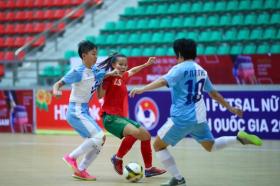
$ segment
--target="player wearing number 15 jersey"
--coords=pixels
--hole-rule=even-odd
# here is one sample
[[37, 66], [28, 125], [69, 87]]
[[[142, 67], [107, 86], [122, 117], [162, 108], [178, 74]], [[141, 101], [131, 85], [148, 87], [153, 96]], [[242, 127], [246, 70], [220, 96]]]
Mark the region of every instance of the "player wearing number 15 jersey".
[[161, 128], [158, 132], [154, 145], [157, 157], [165, 167], [168, 172], [173, 176], [172, 179], [161, 185], [168, 186], [177, 186], [175, 185], [185, 186], [186, 184], [185, 180], [178, 170], [174, 159], [167, 148], [170, 145], [174, 146], [187, 135], [190, 135], [204, 147], [209, 152], [221, 149], [236, 143], [248, 144], [252, 144], [260, 146], [263, 142], [257, 136], [248, 134], [242, 131], [241, 131], [235, 136], [225, 136], [215, 139], [212, 134], [207, 123], [206, 116], [206, 107], [203, 98], [203, 91], [207, 92], [213, 100], [214, 99], [234, 114], [235, 114], [242, 118], [243, 113], [241, 109], [230, 106], [220, 94], [214, 89], [206, 71], [199, 65], [195, 62], [196, 54], [196, 44], [193, 40], [187, 39], [179, 39], [174, 41], [173, 48], [178, 62], [167, 74], [155, 81], [141, 88], [133, 89], [130, 93], [131, 97], [149, 90], [152, 90], [163, 86], [167, 86], [171, 89], [172, 103], [170, 113], [170, 117], [166, 123]]

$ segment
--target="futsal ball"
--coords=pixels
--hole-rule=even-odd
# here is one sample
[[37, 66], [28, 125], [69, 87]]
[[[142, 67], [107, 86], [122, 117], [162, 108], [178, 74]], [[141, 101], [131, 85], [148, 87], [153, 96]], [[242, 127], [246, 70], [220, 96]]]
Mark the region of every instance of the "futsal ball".
[[136, 182], [140, 181], [143, 177], [143, 167], [137, 163], [133, 163], [135, 162], [127, 164], [124, 168], [124, 172], [123, 173], [126, 179], [131, 182]]

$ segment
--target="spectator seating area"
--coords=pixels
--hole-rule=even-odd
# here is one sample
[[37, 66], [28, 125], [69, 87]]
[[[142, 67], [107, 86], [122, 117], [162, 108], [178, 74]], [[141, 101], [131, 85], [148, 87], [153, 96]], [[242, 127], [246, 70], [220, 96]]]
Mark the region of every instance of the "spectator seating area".
[[[198, 54], [209, 55], [217, 54], [221, 55], [228, 54], [250, 54], [279, 53], [280, 49], [280, 0], [219, 0], [215, 1], [209, 0], [190, 1], [180, 0], [175, 1], [169, 0], [140, 0], [137, 7], [128, 7], [120, 17], [120, 20], [116, 22], [108, 22], [105, 27], [97, 37], [91, 36], [86, 36], [85, 38], [97, 44], [100, 48], [99, 55], [107, 55], [109, 51], [116, 50], [129, 56], [149, 56], [153, 55], [158, 56], [173, 55], [171, 44], [174, 39], [185, 37], [195, 39], [198, 43]], [[77, 54], [73, 51], [65, 51], [65, 59]]]
[[[31, 40], [39, 34], [47, 30], [57, 21], [63, 18], [70, 12], [75, 8], [85, 2], [86, 0], [16, 0], [1, 0], [0, 3], [0, 61], [5, 61], [7, 62], [16, 60], [14, 53], [16, 49], [22, 46]], [[63, 33], [67, 22], [61, 22], [55, 27], [50, 30], [50, 35], [57, 33]], [[85, 13], [85, 9], [83, 8], [78, 11], [69, 17], [66, 21], [70, 21], [74, 19], [82, 19]], [[45, 45], [46, 40], [46, 36], [41, 36], [37, 41], [32, 44], [32, 48], [41, 47]], [[89, 4], [94, 5], [102, 3], [102, 0], [92, 0]], [[25, 54], [23, 51], [19, 56], [20, 60], [24, 58]], [[0, 70], [1, 73], [0, 76], [3, 76], [4, 71], [1, 65]]]

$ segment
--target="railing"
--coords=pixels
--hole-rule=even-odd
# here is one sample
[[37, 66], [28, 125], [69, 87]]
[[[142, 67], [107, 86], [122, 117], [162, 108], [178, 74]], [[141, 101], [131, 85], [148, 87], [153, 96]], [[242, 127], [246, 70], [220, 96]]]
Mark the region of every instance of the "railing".
[[[21, 63], [0, 62], [0, 64], [3, 64], [5, 68], [7, 73], [5, 76], [6, 81], [11, 82], [7, 85], [1, 85], [4, 84], [0, 82], [0, 86], [1, 88], [6, 87], [19, 87], [42, 86], [48, 86], [50, 85], [59, 79], [65, 74], [68, 69], [69, 64], [69, 61], [64, 59], [37, 59], [35, 60], [21, 61]], [[51, 67], [51, 66], [55, 69], [59, 68], [60, 69], [60, 73], [52, 74], [54, 75], [44, 73], [47, 66]], [[20, 66], [25, 65], [24, 69]], [[20, 81], [23, 80], [25, 81]]]

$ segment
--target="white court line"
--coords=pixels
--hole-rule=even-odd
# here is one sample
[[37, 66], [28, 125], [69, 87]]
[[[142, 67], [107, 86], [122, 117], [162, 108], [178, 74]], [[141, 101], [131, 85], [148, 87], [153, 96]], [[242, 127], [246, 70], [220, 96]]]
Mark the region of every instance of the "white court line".
[[[60, 146], [58, 147], [65, 146], [70, 146], [75, 147], [79, 145], [80, 144], [75, 144], [71, 143], [67, 144], [63, 143], [51, 143], [25, 142], [9, 142], [3, 143], [4, 142], [0, 143], [0, 146]], [[232, 151], [244, 151], [263, 152], [280, 152], [280, 148], [270, 148], [258, 147], [252, 148], [248, 147], [244, 148], [234, 147], [230, 147], [226, 149]], [[201, 146], [198, 144], [197, 143], [197, 147], [182, 146], [178, 146], [172, 147], [172, 149], [183, 150], [203, 150]], [[117, 147], [117, 145], [106, 144], [105, 142], [105, 148], [108, 147]]]

